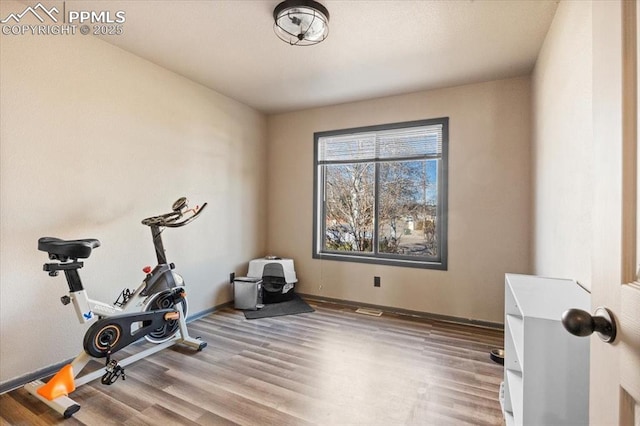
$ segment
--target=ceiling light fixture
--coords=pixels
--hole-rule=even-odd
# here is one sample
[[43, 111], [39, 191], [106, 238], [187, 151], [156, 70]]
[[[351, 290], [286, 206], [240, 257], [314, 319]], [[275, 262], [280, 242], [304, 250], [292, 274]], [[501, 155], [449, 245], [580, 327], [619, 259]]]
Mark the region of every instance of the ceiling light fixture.
[[273, 13], [274, 21], [274, 31], [279, 38], [291, 45], [302, 46], [314, 45], [324, 40], [328, 35], [328, 30], [329, 12], [324, 6], [313, 0], [285, 0], [276, 6]]

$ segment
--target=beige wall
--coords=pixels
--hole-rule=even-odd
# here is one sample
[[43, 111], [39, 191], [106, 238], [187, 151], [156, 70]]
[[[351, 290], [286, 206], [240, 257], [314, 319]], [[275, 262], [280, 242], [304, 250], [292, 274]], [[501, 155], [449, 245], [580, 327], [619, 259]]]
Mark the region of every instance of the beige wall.
[[[298, 291], [313, 295], [484, 321], [503, 323], [504, 272], [530, 273], [531, 187], [530, 153], [531, 115], [530, 81], [528, 77], [518, 78], [410, 94], [272, 116], [268, 120], [269, 150], [268, 253], [294, 258], [299, 281]], [[450, 116], [449, 177], [449, 271], [440, 271], [320, 260], [312, 258], [313, 174], [313, 132], [439, 117]], [[381, 288], [373, 288], [373, 276], [381, 276]]]
[[534, 249], [534, 272], [539, 275], [575, 279], [587, 286], [591, 286], [592, 212], [594, 179], [593, 172], [594, 164], [592, 126], [592, 14], [590, 2], [561, 2], [538, 58], [532, 79], [533, 112], [534, 192], [535, 226]]
[[[3, 36], [0, 45], [0, 195], [0, 383], [73, 357], [80, 351], [84, 326], [79, 324], [71, 305], [63, 307], [58, 299], [68, 291], [63, 276], [51, 278], [41, 270], [47, 255], [36, 250], [38, 237], [82, 238], [93, 237], [103, 241], [80, 271], [91, 296], [111, 303], [124, 287], [136, 288], [144, 277], [140, 268], [155, 261], [150, 231], [139, 222], [143, 217], [167, 211], [175, 199], [185, 194], [195, 203], [210, 202], [201, 219], [180, 230], [166, 230], [164, 236], [169, 260], [175, 262], [187, 283], [192, 315], [230, 300], [229, 272], [245, 273], [247, 259], [263, 255], [266, 245], [266, 221], [262, 207], [266, 201], [266, 118], [260, 113], [93, 37], [78, 36]], [[22, 6], [3, 1], [0, 17]]]

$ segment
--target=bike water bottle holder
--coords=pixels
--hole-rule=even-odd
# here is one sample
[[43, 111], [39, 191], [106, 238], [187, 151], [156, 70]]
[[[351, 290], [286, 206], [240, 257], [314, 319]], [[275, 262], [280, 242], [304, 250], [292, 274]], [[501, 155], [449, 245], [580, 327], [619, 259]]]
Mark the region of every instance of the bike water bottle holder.
[[113, 305], [117, 307], [122, 308], [134, 294], [135, 290], [131, 290], [127, 288], [124, 288], [121, 293], [113, 304]]

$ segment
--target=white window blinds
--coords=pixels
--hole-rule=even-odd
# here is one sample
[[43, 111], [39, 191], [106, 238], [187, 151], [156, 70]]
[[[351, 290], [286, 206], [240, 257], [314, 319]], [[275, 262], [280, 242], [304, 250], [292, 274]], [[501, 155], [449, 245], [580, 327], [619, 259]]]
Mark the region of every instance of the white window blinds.
[[318, 160], [319, 164], [347, 162], [359, 162], [385, 160], [400, 160], [426, 158], [441, 158], [442, 151], [443, 127], [441, 123], [433, 125], [349, 134], [343, 134], [332, 136], [323, 136], [318, 139]]

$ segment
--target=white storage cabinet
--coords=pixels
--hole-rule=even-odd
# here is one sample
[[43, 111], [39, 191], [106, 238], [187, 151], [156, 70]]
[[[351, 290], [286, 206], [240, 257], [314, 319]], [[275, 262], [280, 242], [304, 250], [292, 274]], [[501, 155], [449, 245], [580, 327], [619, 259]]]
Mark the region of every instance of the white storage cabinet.
[[561, 322], [562, 313], [572, 307], [590, 311], [590, 294], [574, 281], [515, 274], [505, 274], [505, 346], [504, 381], [500, 396], [506, 425], [588, 425], [589, 373], [589, 338], [577, 337], [566, 331]]

